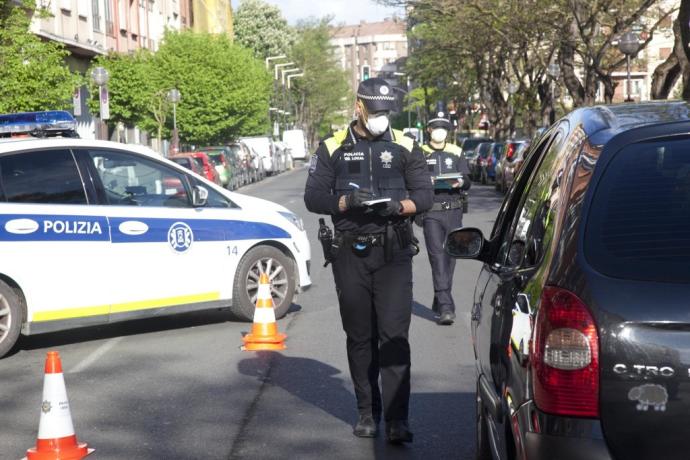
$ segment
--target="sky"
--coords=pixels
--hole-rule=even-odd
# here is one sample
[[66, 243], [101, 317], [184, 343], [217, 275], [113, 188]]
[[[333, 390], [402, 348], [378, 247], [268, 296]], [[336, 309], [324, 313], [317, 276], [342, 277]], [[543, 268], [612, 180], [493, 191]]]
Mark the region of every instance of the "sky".
[[[289, 23], [293, 25], [300, 19], [312, 16], [321, 17], [329, 15], [334, 16], [333, 24], [355, 24], [363, 20], [370, 22], [379, 21], [392, 16], [397, 12], [399, 16], [403, 16], [401, 10], [382, 6], [371, 0], [263, 0], [269, 3], [278, 6]], [[240, 0], [232, 0], [233, 9], [237, 8]]]

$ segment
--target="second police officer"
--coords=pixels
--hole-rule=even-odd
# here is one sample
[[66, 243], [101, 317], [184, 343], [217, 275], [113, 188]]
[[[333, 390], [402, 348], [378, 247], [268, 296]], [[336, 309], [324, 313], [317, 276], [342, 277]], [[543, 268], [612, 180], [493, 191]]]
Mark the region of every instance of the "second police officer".
[[437, 117], [430, 120], [427, 125], [429, 140], [423, 147], [428, 167], [434, 182], [434, 202], [431, 210], [423, 214], [422, 218], [425, 240], [432, 273], [434, 292], [432, 309], [438, 316], [438, 323], [442, 325], [451, 325], [455, 319], [455, 306], [451, 291], [456, 260], [444, 251], [444, 242], [448, 232], [462, 226], [463, 204], [464, 192], [470, 188], [469, 167], [459, 147], [447, 141], [448, 134], [452, 128], [451, 122], [440, 112]]
[[408, 338], [412, 309], [412, 275], [413, 237], [409, 216], [428, 210], [432, 204], [431, 180], [422, 151], [414, 141], [389, 126], [389, 114], [396, 107], [392, 87], [383, 79], [371, 78], [360, 83], [357, 91], [356, 118], [348, 127], [322, 142], [312, 159], [305, 190], [305, 203], [309, 211], [331, 216], [335, 229], [332, 248], [325, 256], [332, 264], [342, 323], [346, 336], [347, 356], [359, 414], [353, 433], [360, 437], [376, 437], [382, 414], [386, 423], [386, 435], [390, 443], [412, 442], [412, 436], [408, 424], [410, 385], [410, 349]]

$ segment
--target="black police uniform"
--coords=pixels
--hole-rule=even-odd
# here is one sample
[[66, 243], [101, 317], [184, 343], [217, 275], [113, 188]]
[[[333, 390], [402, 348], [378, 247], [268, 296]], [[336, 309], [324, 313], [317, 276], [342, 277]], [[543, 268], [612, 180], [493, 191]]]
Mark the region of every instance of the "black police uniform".
[[[431, 210], [423, 214], [423, 227], [427, 251], [431, 267], [434, 290], [434, 296], [432, 308], [440, 317], [444, 324], [450, 324], [454, 318], [455, 312], [455, 305], [451, 293], [453, 276], [455, 267], [455, 259], [448, 255], [444, 249], [445, 238], [450, 231], [462, 226], [462, 192], [470, 188], [469, 169], [467, 162], [458, 146], [448, 143], [441, 149], [436, 149], [427, 143], [423, 147], [429, 171], [433, 177], [450, 173], [461, 173], [463, 177], [463, 183], [460, 188], [441, 187], [442, 182], [436, 182], [434, 190], [434, 203]], [[451, 125], [446, 119], [435, 119], [429, 121], [429, 128], [440, 127], [446, 129]], [[451, 313], [445, 318], [444, 313]]]
[[[379, 421], [382, 410], [386, 421], [407, 421], [410, 390], [410, 349], [408, 339], [412, 302], [411, 228], [409, 219], [401, 216], [382, 217], [375, 212], [356, 209], [340, 211], [339, 200], [356, 186], [372, 191], [378, 197], [388, 197], [398, 201], [408, 199], [414, 202], [419, 213], [429, 209], [432, 204], [431, 181], [422, 152], [415, 142], [398, 131], [389, 129], [377, 138], [369, 140], [356, 134], [353, 123], [348, 129], [338, 132], [321, 144], [312, 159], [304, 197], [307, 208], [312, 212], [331, 215], [340, 249], [333, 259], [333, 270], [343, 326], [347, 336], [347, 354], [360, 416], [370, 416]], [[362, 98], [362, 86], [376, 97], [379, 87], [371, 79], [361, 83], [358, 98]], [[375, 106], [366, 105], [370, 113], [377, 111]], [[381, 374], [382, 392], [377, 383]]]

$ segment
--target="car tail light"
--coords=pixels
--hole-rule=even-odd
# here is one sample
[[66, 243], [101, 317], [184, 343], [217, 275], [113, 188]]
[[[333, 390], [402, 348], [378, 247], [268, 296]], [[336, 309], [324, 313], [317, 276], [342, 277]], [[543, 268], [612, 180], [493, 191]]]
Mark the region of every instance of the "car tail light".
[[541, 306], [536, 318], [532, 367], [535, 402], [542, 411], [558, 415], [589, 417], [599, 417], [599, 360], [598, 333], [593, 318], [585, 304], [573, 293], [557, 287], [545, 287], [541, 297]]
[[486, 162], [489, 167], [493, 164], [493, 157], [491, 156], [489, 156]]
[[515, 144], [513, 143], [509, 143], [507, 148], [506, 157], [509, 160], [511, 160], [515, 152]]

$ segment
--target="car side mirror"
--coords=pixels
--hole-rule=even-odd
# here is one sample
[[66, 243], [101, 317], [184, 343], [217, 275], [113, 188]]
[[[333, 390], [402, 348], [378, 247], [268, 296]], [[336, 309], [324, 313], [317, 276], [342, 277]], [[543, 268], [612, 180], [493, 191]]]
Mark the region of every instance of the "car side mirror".
[[209, 194], [208, 190], [204, 187], [197, 185], [193, 187], [192, 194], [192, 203], [194, 207], [202, 207], [206, 206], [208, 199]]
[[466, 259], [476, 259], [481, 260], [481, 258], [485, 244], [485, 240], [481, 230], [474, 228], [461, 228], [450, 232], [447, 237], [445, 245], [446, 252], [452, 257]]

